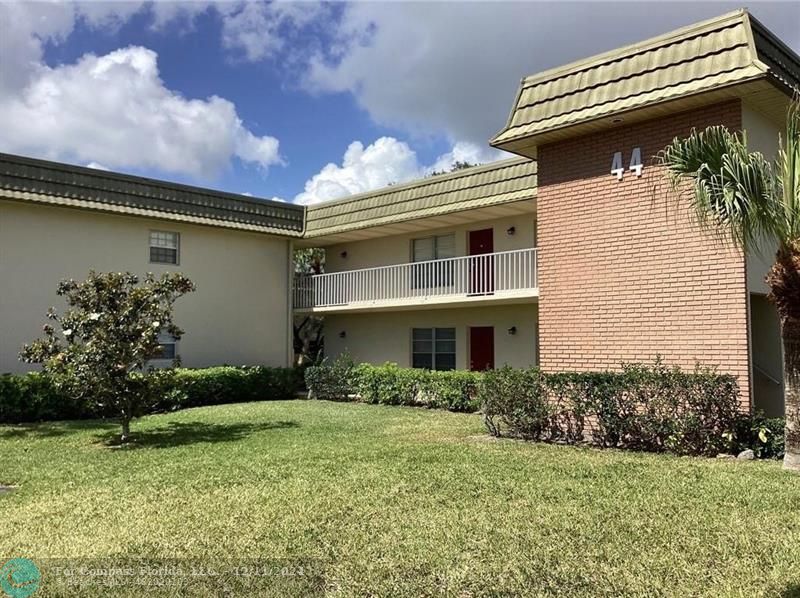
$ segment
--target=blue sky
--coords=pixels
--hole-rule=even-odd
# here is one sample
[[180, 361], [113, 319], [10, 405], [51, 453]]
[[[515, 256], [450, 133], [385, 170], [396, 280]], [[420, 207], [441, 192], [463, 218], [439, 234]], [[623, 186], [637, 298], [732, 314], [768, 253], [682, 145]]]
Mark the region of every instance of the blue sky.
[[[66, 43], [51, 43], [46, 46], [45, 61], [51, 65], [73, 63], [86, 53], [106, 54], [121, 47], [141, 45], [157, 52], [160, 75], [166, 87], [191, 98], [204, 98], [217, 94], [233, 101], [240, 117], [254, 134], [277, 136], [285, 164], [265, 171], [257, 166], [236, 160], [218, 176], [208, 178], [161, 172], [151, 169], [124, 169], [129, 172], [164, 177], [178, 181], [212, 186], [232, 191], [291, 198], [301, 190], [305, 181], [328, 162], [340, 160], [344, 150], [354, 139], [373, 140], [385, 135], [403, 137], [401, 130], [375, 124], [347, 93], [336, 93], [318, 97], [303, 90], [273, 61], [248, 62], [225, 50], [221, 43], [221, 22], [217, 14], [209, 11], [196, 16], [189, 27], [185, 21], [172, 23], [163, 30], [154, 31], [148, 26], [152, 18], [144, 11], [111, 34], [104, 33], [80, 21]], [[437, 155], [447, 151], [447, 143], [441, 139], [429, 143], [415, 144], [418, 153], [426, 160], [434, 160]], [[103, 155], [98, 155], [94, 160], [103, 164]]]
[[[521, 76], [643, 39], [736, 8], [730, 3], [532, 3], [472, 2], [327, 4], [322, 3], [180, 2], [0, 3], [0, 95], [0, 151], [25, 154], [261, 196], [311, 202], [416, 178], [433, 168], [445, 168], [456, 159], [484, 162], [502, 157], [485, 142], [504, 123]], [[785, 2], [753, 4], [752, 12], [797, 51], [800, 47], [800, 5]]]

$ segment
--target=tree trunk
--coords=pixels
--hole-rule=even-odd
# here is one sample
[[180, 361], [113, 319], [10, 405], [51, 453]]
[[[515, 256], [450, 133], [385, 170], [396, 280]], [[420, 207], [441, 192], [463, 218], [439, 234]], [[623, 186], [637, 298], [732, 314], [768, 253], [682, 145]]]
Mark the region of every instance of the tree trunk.
[[123, 415], [121, 422], [122, 427], [121, 442], [122, 444], [126, 444], [130, 438], [130, 419], [127, 415]]
[[785, 411], [786, 423], [785, 434], [785, 455], [783, 465], [785, 469], [800, 472], [800, 319], [788, 318], [783, 322], [782, 331], [784, 350]]

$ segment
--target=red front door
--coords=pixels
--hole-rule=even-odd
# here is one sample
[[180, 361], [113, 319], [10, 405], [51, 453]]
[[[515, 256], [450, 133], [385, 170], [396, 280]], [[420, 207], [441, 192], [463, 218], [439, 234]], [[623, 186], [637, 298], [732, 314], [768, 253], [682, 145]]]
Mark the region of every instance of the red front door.
[[470, 259], [470, 294], [488, 294], [494, 292], [493, 229], [489, 228], [469, 232], [469, 256], [479, 256]]
[[489, 369], [494, 369], [494, 327], [470, 327], [470, 343], [469, 347], [470, 363], [470, 370], [475, 371], [483, 371]]

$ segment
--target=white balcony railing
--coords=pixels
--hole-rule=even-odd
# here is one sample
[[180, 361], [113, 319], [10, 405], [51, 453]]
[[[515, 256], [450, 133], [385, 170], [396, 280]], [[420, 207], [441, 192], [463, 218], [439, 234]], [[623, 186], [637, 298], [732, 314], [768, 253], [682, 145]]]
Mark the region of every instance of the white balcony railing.
[[324, 274], [296, 276], [294, 288], [294, 308], [299, 309], [379, 306], [397, 304], [408, 304], [476, 298], [491, 296], [499, 297], [529, 294], [538, 288], [536, 248], [378, 267]]

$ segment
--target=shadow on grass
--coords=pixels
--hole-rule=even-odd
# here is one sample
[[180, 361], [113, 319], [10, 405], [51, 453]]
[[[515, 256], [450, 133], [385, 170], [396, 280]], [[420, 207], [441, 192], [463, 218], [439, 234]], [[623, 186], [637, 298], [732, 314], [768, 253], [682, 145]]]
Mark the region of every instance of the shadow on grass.
[[787, 586], [781, 594], [780, 593], [781, 598], [800, 598], [800, 583], [794, 583]]
[[8, 424], [6, 428], [0, 431], [0, 440], [4, 439], [25, 438], [50, 438], [59, 437], [89, 429], [93, 430], [102, 429], [113, 429], [118, 426], [113, 422], [92, 420], [45, 422], [41, 423], [19, 424]]
[[[198, 443], [207, 443], [228, 442], [242, 439], [254, 433], [270, 430], [296, 428], [300, 425], [293, 421], [276, 421], [274, 422], [221, 424], [198, 422], [172, 422], [167, 425], [157, 428], [145, 430], [133, 430], [132, 439], [124, 448], [128, 449], [155, 448], [167, 448], [188, 445]], [[98, 440], [108, 446], [121, 447], [117, 430], [96, 436]]]

